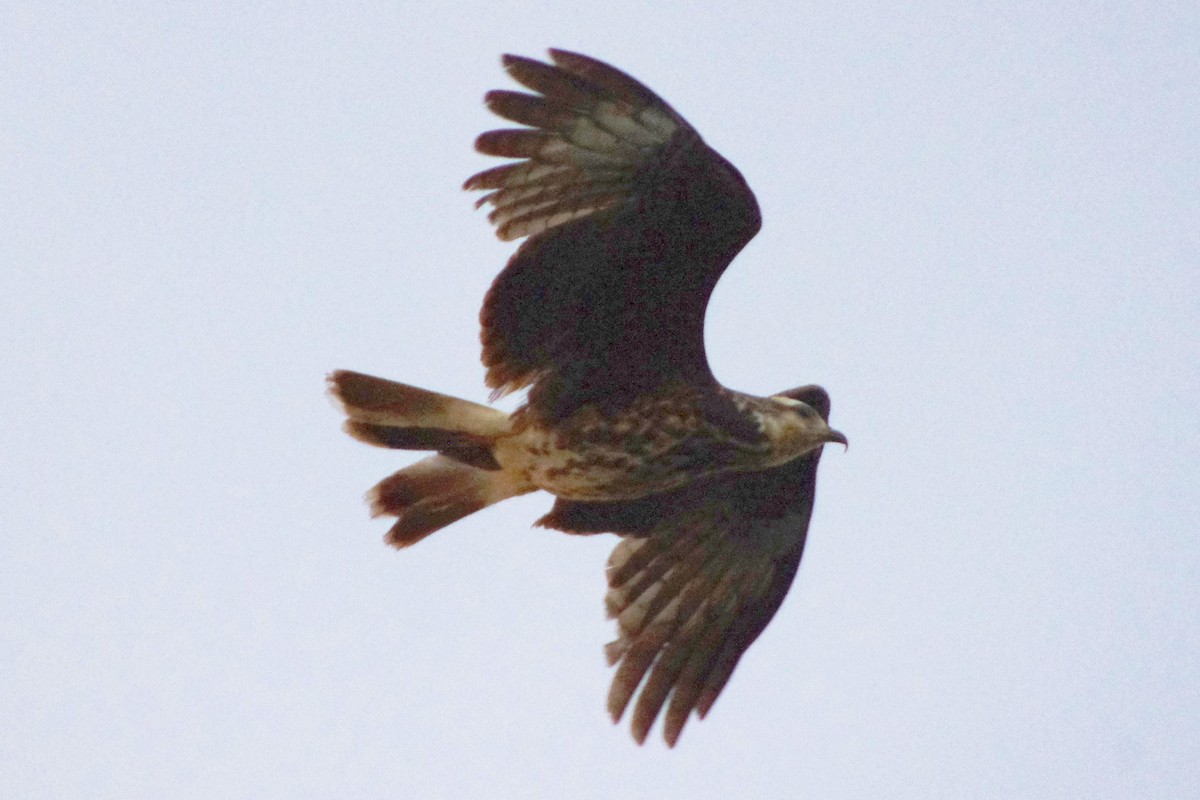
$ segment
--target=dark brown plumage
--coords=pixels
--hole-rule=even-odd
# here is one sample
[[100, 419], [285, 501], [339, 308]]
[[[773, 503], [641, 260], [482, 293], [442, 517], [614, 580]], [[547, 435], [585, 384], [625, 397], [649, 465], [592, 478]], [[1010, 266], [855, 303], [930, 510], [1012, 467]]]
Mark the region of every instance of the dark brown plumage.
[[665, 706], [664, 736], [673, 746], [690, 714], [706, 715], [745, 650], [764, 628], [783, 600], [798, 567], [813, 506], [816, 472], [823, 442], [846, 440], [828, 427], [829, 397], [813, 385], [763, 399], [732, 391], [716, 382], [704, 354], [703, 325], [707, 301], [720, 275], [761, 224], [757, 203], [738, 171], [707, 145], [684, 119], [647, 88], [615, 68], [581, 55], [551, 49], [551, 64], [505, 55], [503, 63], [511, 76], [535, 94], [493, 90], [485, 98], [493, 113], [526, 127], [485, 132], [476, 143], [480, 152], [519, 160], [476, 174], [464, 186], [481, 191], [500, 239], [526, 238], [490, 288], [481, 311], [484, 377], [494, 396], [528, 388], [527, 400], [514, 414], [354, 372], [334, 372], [329, 385], [348, 416], [347, 432], [370, 445], [438, 452], [382, 481], [369, 495], [374, 514], [397, 517], [387, 541], [401, 548], [489, 504], [541, 488], [557, 496], [553, 508], [538, 524], [578, 534], [612, 532], [624, 537], [610, 558], [607, 609], [618, 621], [618, 638], [605, 651], [616, 668], [608, 709], [618, 720], [641, 688], [633, 713], [633, 734], [640, 743]]
[[[704, 718], [729, 679], [737, 662], [778, 610], [798, 569], [813, 508], [820, 448], [779, 467], [751, 474], [735, 474], [699, 482], [683, 489], [623, 503], [585, 503], [560, 500], [537, 524], [573, 533], [613, 532], [625, 537], [609, 559], [606, 611], [618, 621], [618, 638], [605, 649], [610, 663], [618, 665], [607, 703], [615, 722], [621, 718], [641, 681], [649, 674], [633, 712], [632, 732], [640, 744], [664, 705], [668, 706], [663, 729], [665, 740], [674, 746], [691, 711]], [[828, 419], [829, 397], [821, 387], [808, 386], [780, 393], [811, 405]]]
[[494, 112], [517, 123], [548, 126], [544, 128], [492, 131], [479, 136], [477, 148], [486, 154], [529, 159], [483, 172], [467, 180], [465, 188], [492, 190], [479, 201], [494, 207], [491, 216], [502, 239], [532, 234], [519, 248], [486, 296], [481, 316], [486, 383], [500, 395], [532, 384], [528, 402], [546, 417], [561, 418], [588, 402], [617, 407], [672, 380], [716, 387], [704, 350], [703, 319], [709, 297], [724, 268], [761, 227], [756, 199], [737, 170], [707, 145], [684, 119], [644, 86], [609, 66], [581, 55], [551, 50], [555, 67], [509, 55], [502, 61], [511, 76], [543, 96], [491, 91], [485, 100]]

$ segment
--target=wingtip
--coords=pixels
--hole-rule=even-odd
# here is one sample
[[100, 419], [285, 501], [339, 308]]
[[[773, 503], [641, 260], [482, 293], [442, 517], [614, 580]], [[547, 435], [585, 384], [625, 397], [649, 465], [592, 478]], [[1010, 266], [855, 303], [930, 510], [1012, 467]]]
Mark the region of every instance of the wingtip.
[[355, 374], [347, 370], [338, 369], [328, 373], [325, 378], [326, 395], [335, 407], [344, 414], [349, 415], [349, 407], [343, 394], [343, 385], [348, 375]]
[[494, 106], [497, 101], [497, 97], [500, 96], [503, 90], [494, 89], [486, 91], [483, 97], [483, 103], [486, 108], [494, 113]]
[[[631, 737], [637, 745], [644, 746], [648, 733], [648, 729], [642, 730], [635, 724], [630, 728]], [[609, 714], [611, 722], [615, 725], [620, 724], [623, 714], [623, 710], [610, 709]]]
[[514, 71], [530, 67], [535, 70], [540, 70], [558, 68], [570, 71], [570, 65], [593, 61], [591, 58], [567, 49], [551, 47], [546, 49], [549, 56], [548, 63], [530, 57], [509, 53], [502, 54], [500, 60], [503, 68], [515, 77]]
[[532, 63], [540, 65], [542, 63], [527, 57], [509, 53], [506, 53], [501, 56], [501, 64], [504, 69], [511, 74], [513, 70], [519, 68], [523, 65]]
[[572, 66], [603, 64], [596, 59], [578, 52], [561, 48], [548, 48], [548, 52], [553, 63], [556, 66], [570, 71]]
[[575, 57], [579, 57], [580, 54], [563, 48], [549, 47], [547, 51], [552, 61], [557, 64], [564, 60], [568, 60]]

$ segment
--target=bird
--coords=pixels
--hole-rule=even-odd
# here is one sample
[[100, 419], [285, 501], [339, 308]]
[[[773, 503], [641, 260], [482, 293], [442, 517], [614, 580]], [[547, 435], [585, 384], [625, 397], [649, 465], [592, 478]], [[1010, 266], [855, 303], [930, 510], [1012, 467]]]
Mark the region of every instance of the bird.
[[502, 66], [527, 91], [493, 90], [484, 95], [488, 110], [519, 127], [486, 131], [474, 143], [479, 153], [513, 160], [470, 176], [463, 188], [478, 192], [501, 241], [523, 240], [487, 292], [480, 312], [482, 359], [491, 400], [524, 390], [523, 402], [510, 414], [490, 406], [349, 370], [331, 372], [327, 388], [346, 416], [345, 431], [371, 446], [434, 453], [384, 479], [367, 493], [372, 515], [396, 518], [385, 541], [401, 549], [489, 505], [541, 489], [554, 497], [552, 508], [534, 524], [574, 534], [614, 533], [621, 538], [607, 564], [606, 610], [617, 624], [617, 637], [604, 651], [615, 672], [606, 704], [615, 723], [633, 703], [631, 734], [640, 745], [661, 715], [664, 741], [673, 748], [689, 718], [706, 716], [743, 654], [773, 617], [793, 582], [803, 551], [813, 507], [818, 463], [825, 443], [847, 444], [846, 436], [830, 427], [828, 392], [813, 384], [762, 397], [731, 390], [717, 381], [706, 358], [703, 325], [708, 300], [723, 271], [762, 225], [758, 203], [740, 172], [707, 144], [686, 120], [649, 88], [611, 65], [578, 53], [551, 48], [548, 61], [505, 54]]

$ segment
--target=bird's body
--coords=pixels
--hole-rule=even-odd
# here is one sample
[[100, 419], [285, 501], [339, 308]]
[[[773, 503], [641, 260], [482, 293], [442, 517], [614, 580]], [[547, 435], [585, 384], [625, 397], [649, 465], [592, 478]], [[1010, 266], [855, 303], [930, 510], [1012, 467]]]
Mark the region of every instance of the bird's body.
[[825, 443], [826, 426], [816, 414], [786, 398], [761, 398], [726, 390], [705, 394], [687, 386], [668, 386], [640, 397], [616, 411], [597, 404], [584, 405], [564, 419], [547, 422], [528, 406], [514, 415], [512, 436], [499, 439], [493, 452], [502, 469], [525, 472], [531, 485], [567, 500], [608, 501], [629, 500], [679, 488], [701, 478], [728, 472], [760, 470], [782, 464]]
[[339, 371], [330, 375], [331, 390], [348, 415], [347, 432], [372, 445], [437, 452], [380, 482], [369, 495], [374, 514], [396, 517], [388, 542], [404, 547], [487, 505], [541, 488], [556, 497], [554, 507], [538, 524], [575, 533], [613, 532], [625, 537], [610, 561], [608, 609], [618, 620], [619, 637], [606, 652], [619, 667], [608, 703], [616, 720], [642, 684], [634, 716], [634, 733], [640, 742], [669, 697], [664, 736], [673, 745], [691, 711], [706, 714], [740, 657], [781, 603], [801, 558], [811, 509], [821, 445], [846, 439], [828, 426], [829, 398], [814, 385], [763, 398], [740, 393], [718, 384], [704, 355], [703, 324], [708, 299], [723, 270], [761, 225], [757, 203], [738, 171], [707, 145], [684, 119], [642, 84], [606, 64], [580, 55], [552, 49], [552, 65], [507, 55], [503, 62], [512, 76], [537, 94], [491, 91], [485, 100], [496, 114], [528, 127], [484, 133], [475, 146], [484, 153], [521, 159], [468, 178], [465, 188], [482, 190], [501, 239], [527, 238], [489, 289], [481, 314], [485, 382], [497, 395], [528, 388], [527, 401], [510, 416], [493, 408], [355, 372]]

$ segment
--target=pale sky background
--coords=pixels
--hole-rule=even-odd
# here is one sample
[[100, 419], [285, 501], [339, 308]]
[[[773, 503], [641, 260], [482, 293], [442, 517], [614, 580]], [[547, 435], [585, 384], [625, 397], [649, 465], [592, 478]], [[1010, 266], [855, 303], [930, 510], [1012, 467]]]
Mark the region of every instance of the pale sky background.
[[[1179, 798], [1200, 795], [1200, 13], [1196, 3], [978, 3], [473, 3], [445, 9], [408, 2], [296, 4], [12, 3], [0, 10], [0, 761], [0, 796], [15, 798]], [[380, 543], [387, 524], [367, 518], [362, 492], [412, 457], [364, 447], [343, 435], [322, 383], [328, 370], [350, 367], [482, 401], [476, 315], [483, 293], [510, 253], [458, 186], [490, 160], [472, 153], [472, 139], [493, 122], [479, 100], [486, 89], [512, 86], [497, 63], [502, 51], [541, 56], [552, 45], [610, 60], [662, 94], [744, 173], [762, 204], [766, 225], [718, 286], [707, 322], [710, 360], [726, 385], [760, 394], [818, 381], [833, 395], [833, 420], [853, 444], [826, 452], [807, 554], [792, 592], [705, 722], [692, 721], [673, 752], [654, 733], [643, 749], [607, 721], [603, 568], [613, 537], [575, 538], [529, 527], [550, 503], [545, 494], [505, 502], [400, 553]]]

